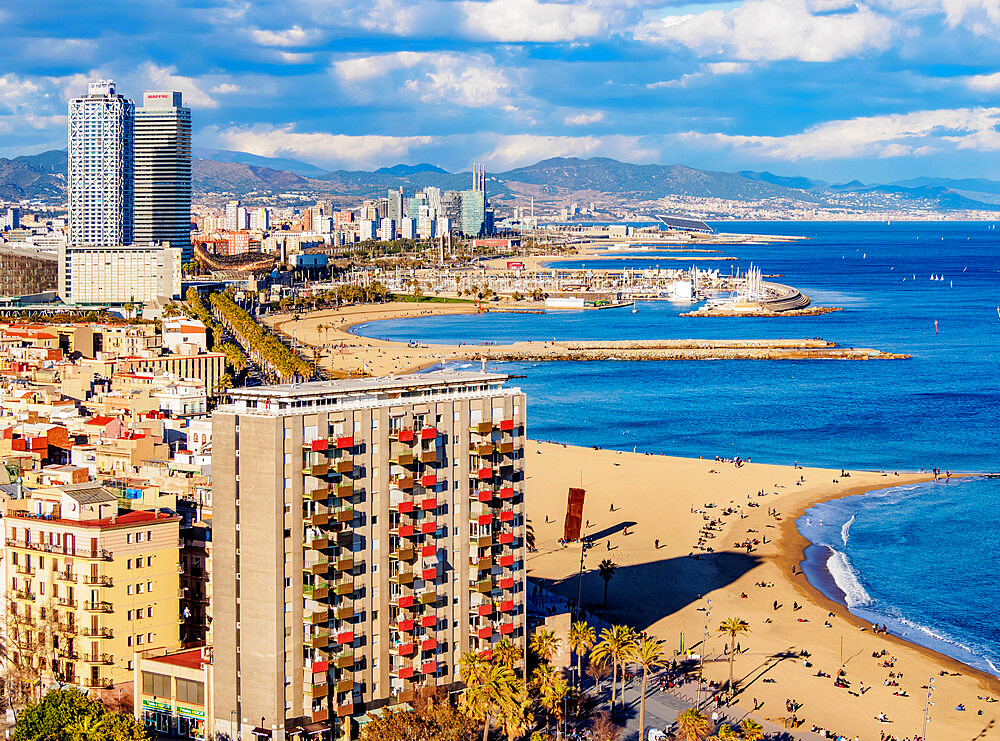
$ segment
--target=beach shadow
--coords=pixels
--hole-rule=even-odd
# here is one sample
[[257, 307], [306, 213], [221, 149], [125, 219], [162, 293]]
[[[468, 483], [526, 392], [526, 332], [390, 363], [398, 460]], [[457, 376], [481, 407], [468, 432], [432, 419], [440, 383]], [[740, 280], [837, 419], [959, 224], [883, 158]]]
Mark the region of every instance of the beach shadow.
[[619, 565], [608, 585], [608, 605], [603, 607], [604, 583], [595, 565], [605, 557], [604, 549], [595, 549], [588, 557], [588, 568], [584, 571], [581, 584], [576, 574], [560, 579], [530, 578], [544, 588], [572, 601], [576, 600], [578, 588], [582, 587], [582, 604], [608, 622], [626, 624], [643, 631], [660, 620], [701, 599], [703, 595], [729, 585], [760, 564], [763, 560], [756, 555], [733, 551], [701, 554], [697, 557], [683, 556], [629, 566]]
[[796, 660], [800, 657], [800, 653], [789, 649], [789, 650], [771, 655], [763, 662], [749, 672], [742, 678], [736, 680], [737, 696], [742, 694], [748, 690], [753, 684], [762, 679], [774, 668], [784, 661], [791, 659]]
[[635, 527], [638, 523], [634, 521], [623, 521], [614, 525], [593, 533], [583, 533], [583, 537], [584, 537], [594, 540], [602, 539], [618, 533], [629, 527]]

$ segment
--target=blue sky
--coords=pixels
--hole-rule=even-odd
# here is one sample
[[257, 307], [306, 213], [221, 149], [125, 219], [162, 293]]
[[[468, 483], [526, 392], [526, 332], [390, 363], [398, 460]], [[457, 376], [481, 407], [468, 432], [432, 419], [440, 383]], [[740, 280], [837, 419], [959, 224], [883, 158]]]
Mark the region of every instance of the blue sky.
[[301, 159], [324, 167], [356, 169], [425, 160], [458, 171], [478, 159], [495, 172], [555, 155], [595, 156], [726, 170], [752, 168], [840, 181], [855, 178], [886, 181], [921, 175], [1000, 178], [1000, 50], [1000, 0], [745, 0], [741, 2], [670, 3], [644, 0], [581, 0], [573, 3], [532, 0], [289, 0], [278, 2], [191, 0], [127, 1], [1, 0], [0, 155], [11, 156], [65, 146], [65, 100], [86, 90], [87, 80], [108, 75], [134, 100], [147, 88], [181, 90], [194, 113], [195, 145]]

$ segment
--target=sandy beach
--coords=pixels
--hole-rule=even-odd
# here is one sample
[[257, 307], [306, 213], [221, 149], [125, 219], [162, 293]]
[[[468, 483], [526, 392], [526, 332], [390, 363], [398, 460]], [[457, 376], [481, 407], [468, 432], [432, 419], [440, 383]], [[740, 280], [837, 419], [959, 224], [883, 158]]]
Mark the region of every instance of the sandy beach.
[[[537, 552], [529, 557], [529, 575], [557, 593], [576, 599], [580, 545], [560, 546], [568, 486], [585, 487], [584, 532], [594, 538], [582, 584], [584, 602], [612, 622], [626, 622], [666, 640], [669, 648], [676, 652], [683, 631], [686, 646], [701, 652], [707, 601], [712, 599], [705, 677], [721, 682], [728, 678], [728, 657], [723, 655], [724, 638], [713, 631], [724, 618], [741, 617], [750, 624], [751, 634], [738, 639], [744, 650], [735, 659], [735, 675], [744, 687], [736, 705], [778, 723], [787, 716], [786, 699], [799, 703], [800, 732], [816, 726], [863, 740], [880, 739], [881, 732], [902, 739], [921, 734], [927, 681], [933, 674], [936, 687], [928, 736], [937, 739], [991, 738], [1000, 705], [976, 699], [1000, 696], [1000, 681], [943, 656], [890, 635], [872, 633], [871, 627], [813, 589], [798, 569], [806, 542], [794, 528], [794, 521], [811, 503], [868, 490], [928, 480], [928, 475], [852, 472], [849, 478], [839, 478], [840, 471], [747, 463], [738, 468], [732, 463], [628, 453], [533, 442], [528, 446], [528, 514], [536, 534]], [[619, 566], [610, 583], [608, 609], [602, 610], [603, 584], [595, 568], [606, 557]], [[713, 520], [719, 524], [703, 542], [714, 551], [698, 550], [699, 533]], [[849, 688], [834, 687], [834, 679], [843, 667]], [[762, 542], [749, 552], [741, 545], [748, 537]], [[876, 720], [883, 712], [890, 722]]]

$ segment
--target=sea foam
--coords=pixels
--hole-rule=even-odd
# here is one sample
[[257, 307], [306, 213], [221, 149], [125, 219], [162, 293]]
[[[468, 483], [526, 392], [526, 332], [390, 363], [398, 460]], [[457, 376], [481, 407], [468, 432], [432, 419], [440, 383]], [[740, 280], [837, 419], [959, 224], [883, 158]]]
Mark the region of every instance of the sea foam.
[[854, 607], [865, 605], [871, 601], [871, 597], [862, 585], [857, 574], [846, 555], [841, 551], [831, 548], [831, 552], [826, 565], [829, 572], [837, 585], [844, 594], [847, 606]]
[[851, 526], [855, 521], [855, 517], [853, 514], [848, 521], [844, 523], [841, 529], [841, 537], [844, 545], [846, 546], [848, 542], [849, 534]]

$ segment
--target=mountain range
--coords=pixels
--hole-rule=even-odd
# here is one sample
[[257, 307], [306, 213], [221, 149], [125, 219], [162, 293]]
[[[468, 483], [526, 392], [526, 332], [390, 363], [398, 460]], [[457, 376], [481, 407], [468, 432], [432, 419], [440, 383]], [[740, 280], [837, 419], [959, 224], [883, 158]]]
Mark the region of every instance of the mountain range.
[[[611, 198], [622, 203], [649, 201], [671, 196], [748, 201], [774, 200], [792, 202], [807, 208], [851, 205], [914, 207], [940, 211], [1000, 209], [1000, 181], [977, 179], [919, 178], [883, 184], [866, 184], [856, 180], [838, 185], [803, 177], [792, 177], [757, 171], [723, 172], [696, 169], [682, 165], [638, 165], [601, 157], [584, 159], [557, 157], [543, 160], [532, 165], [487, 175], [487, 193], [499, 201], [530, 198], [586, 202]], [[225, 197], [270, 196], [281, 192], [320, 197], [368, 197], [401, 187], [407, 192], [431, 186], [446, 190], [463, 190], [471, 187], [471, 172], [452, 173], [429, 163], [383, 167], [373, 171], [345, 170], [329, 171], [295, 159], [273, 158], [230, 150], [195, 149], [192, 164], [193, 189], [199, 197], [209, 194]], [[0, 160], [0, 200], [38, 199], [56, 203], [65, 200], [66, 150], [51, 150], [38, 154]]]

